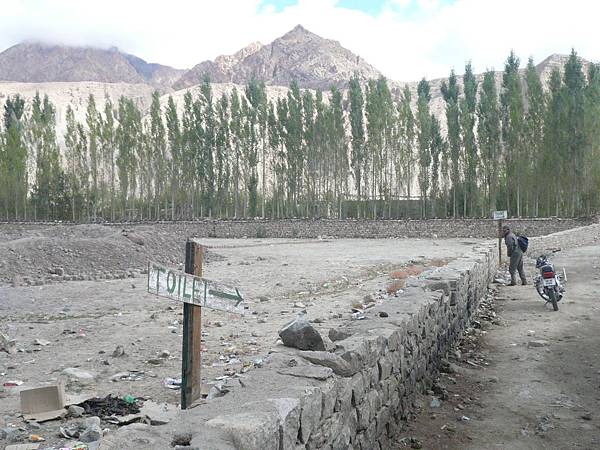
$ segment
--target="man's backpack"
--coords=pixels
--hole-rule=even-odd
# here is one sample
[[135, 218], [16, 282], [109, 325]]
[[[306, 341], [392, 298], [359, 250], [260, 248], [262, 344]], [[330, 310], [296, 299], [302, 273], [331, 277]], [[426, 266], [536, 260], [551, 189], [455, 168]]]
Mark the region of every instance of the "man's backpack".
[[528, 247], [528, 238], [524, 236], [517, 236], [517, 240], [519, 247], [524, 254], [527, 251]]

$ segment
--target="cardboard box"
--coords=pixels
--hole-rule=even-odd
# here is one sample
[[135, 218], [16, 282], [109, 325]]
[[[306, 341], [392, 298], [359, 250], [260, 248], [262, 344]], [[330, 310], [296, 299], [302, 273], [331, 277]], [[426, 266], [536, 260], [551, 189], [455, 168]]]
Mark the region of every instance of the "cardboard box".
[[29, 389], [20, 390], [20, 397], [21, 411], [25, 420], [34, 420], [38, 422], [42, 422], [58, 418], [65, 414], [65, 399], [64, 388], [62, 384], [58, 383], [59, 384]]

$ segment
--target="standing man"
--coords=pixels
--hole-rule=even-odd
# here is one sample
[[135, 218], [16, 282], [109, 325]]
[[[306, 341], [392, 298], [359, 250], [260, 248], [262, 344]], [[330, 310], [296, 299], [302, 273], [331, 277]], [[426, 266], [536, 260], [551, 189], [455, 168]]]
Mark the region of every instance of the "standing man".
[[523, 252], [519, 245], [517, 237], [506, 224], [502, 228], [504, 238], [507, 249], [507, 254], [510, 258], [509, 270], [511, 278], [510, 286], [513, 286], [517, 285], [516, 277], [516, 273], [518, 270], [522, 285], [527, 285], [527, 280], [523, 265]]

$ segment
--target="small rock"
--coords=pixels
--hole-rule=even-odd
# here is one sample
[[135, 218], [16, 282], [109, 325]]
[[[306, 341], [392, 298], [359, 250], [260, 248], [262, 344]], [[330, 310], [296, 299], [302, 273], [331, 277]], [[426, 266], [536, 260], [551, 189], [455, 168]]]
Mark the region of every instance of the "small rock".
[[223, 323], [219, 321], [214, 321], [213, 324], [216, 327], [223, 327]]
[[121, 357], [125, 355], [125, 351], [123, 346], [122, 345], [118, 345], [115, 349], [112, 354], [113, 357]]
[[0, 438], [5, 440], [10, 443], [16, 442], [20, 440], [21, 440], [21, 434], [19, 429], [17, 428], [9, 427], [5, 427], [1, 429], [0, 430]]
[[544, 347], [548, 345], [550, 343], [546, 340], [535, 340], [527, 342], [528, 347]]
[[41, 429], [41, 425], [37, 422], [34, 420], [27, 422], [27, 426], [28, 428], [33, 430], [37, 430]]
[[582, 419], [588, 421], [592, 420], [592, 414], [588, 412], [581, 415], [581, 417]]
[[430, 403], [430, 407], [433, 408], [438, 408], [441, 406], [441, 402], [437, 397], [433, 397]]
[[176, 433], [173, 437], [171, 444], [174, 447], [179, 445], [180, 446], [189, 446], [191, 442], [192, 438], [192, 433], [186, 432], [182, 432], [184, 433]]
[[159, 357], [165, 359], [170, 357], [170, 352], [168, 350], [164, 350], [160, 353]]
[[363, 300], [364, 304], [375, 303], [375, 298], [373, 294], [369, 294], [365, 296]]
[[68, 408], [68, 414], [72, 417], [80, 417], [84, 415], [85, 409], [82, 407], [75, 405], [70, 405]]
[[35, 339], [34, 344], [34, 345], [39, 346], [46, 346], [50, 344], [50, 341], [42, 339]]
[[385, 318], [389, 317], [389, 314], [387, 312], [383, 311], [382, 310], [379, 314], [379, 317]]
[[62, 372], [62, 374], [67, 376], [71, 378], [77, 379], [79, 381], [91, 381], [95, 379], [96, 375], [90, 372], [77, 368], [72, 367], [70, 368], [65, 368]]
[[421, 441], [413, 437], [411, 437], [410, 440], [410, 445], [412, 449], [422, 449], [423, 445]]
[[316, 350], [325, 351], [325, 346], [323, 340], [320, 334], [303, 316], [300, 316], [285, 325], [278, 333], [282, 340], [284, 345], [290, 347], [297, 348], [301, 350]]
[[124, 232], [123, 235], [132, 242], [138, 245], [143, 246], [144, 244], [144, 239], [140, 236], [134, 233], [128, 232]]
[[331, 328], [328, 333], [329, 339], [334, 342], [337, 341], [343, 340], [348, 338], [352, 335], [349, 331], [342, 329], [337, 329]]
[[85, 443], [95, 442], [101, 439], [102, 435], [102, 430], [100, 426], [100, 417], [91, 417], [86, 420], [84, 425], [86, 429], [79, 435], [79, 440]]
[[358, 370], [358, 368], [354, 367], [347, 361], [337, 354], [333, 354], [325, 351], [307, 351], [301, 353], [300, 356], [310, 362], [317, 365], [327, 367], [332, 369], [334, 373], [343, 377], [352, 377]]

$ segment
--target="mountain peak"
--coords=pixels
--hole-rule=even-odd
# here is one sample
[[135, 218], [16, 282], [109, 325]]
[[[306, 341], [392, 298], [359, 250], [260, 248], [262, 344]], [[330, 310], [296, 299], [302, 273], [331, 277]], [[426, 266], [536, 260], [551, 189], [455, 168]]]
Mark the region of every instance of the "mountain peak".
[[221, 56], [212, 61], [202, 62], [184, 74], [173, 87], [177, 89], [187, 88], [200, 83], [207, 74], [213, 82], [230, 82], [244, 84], [253, 78], [263, 81], [269, 85], [289, 86], [294, 79], [302, 88], [328, 89], [332, 86], [345, 87], [349, 79], [356, 73], [363, 79], [378, 78], [381, 74], [357, 55], [341, 46], [339, 42], [327, 39], [309, 31], [300, 24], [268, 45], [251, 44], [233, 55]]
[[318, 35], [306, 29], [302, 25], [298, 24], [291, 30], [286, 33], [278, 39], [285, 39], [283, 40], [290, 39], [317, 39], [326, 40]]

